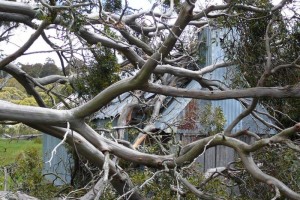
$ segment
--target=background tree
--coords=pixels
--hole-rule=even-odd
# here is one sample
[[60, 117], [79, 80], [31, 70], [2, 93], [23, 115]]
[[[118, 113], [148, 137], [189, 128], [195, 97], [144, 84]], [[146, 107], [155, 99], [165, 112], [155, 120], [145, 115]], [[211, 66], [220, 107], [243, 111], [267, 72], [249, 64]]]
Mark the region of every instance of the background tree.
[[[265, 37], [268, 24], [271, 20], [273, 25], [270, 34], [279, 45], [271, 45], [272, 59], [272, 65], [277, 66], [281, 66], [287, 63], [292, 63], [299, 58], [299, 52], [300, 48], [297, 36], [299, 33], [297, 15], [288, 16], [284, 16], [278, 11], [273, 14], [275, 15], [268, 15], [267, 12], [272, 8], [272, 4], [268, 1], [256, 1], [254, 5], [265, 8], [260, 12], [243, 12], [243, 10], [238, 11], [237, 13], [244, 17], [237, 18], [229, 16], [225, 16], [219, 21], [227, 27], [233, 27], [233, 29], [229, 29], [228, 33], [232, 32], [236, 33], [233, 40], [226, 41], [226, 36], [221, 36], [220, 38], [227, 53], [228, 59], [238, 64], [242, 74], [237, 75], [237, 81], [242, 75], [251, 86], [255, 86], [263, 73], [266, 59], [265, 54]], [[294, 120], [299, 121], [299, 100], [293, 98], [291, 99], [264, 99], [264, 102], [268, 104], [270, 111], [275, 113], [276, 117], [282, 123], [278, 123], [278, 126], [287, 127], [294, 124], [283, 114], [274, 110], [289, 110], [290, 115]], [[266, 86], [291, 85], [297, 84], [300, 79], [299, 69], [296, 67], [289, 68], [280, 67], [273, 69], [273, 72], [266, 81]]]
[[88, 65], [78, 65], [76, 70], [79, 75], [77, 79], [73, 82], [76, 89], [80, 96], [90, 96], [90, 98], [95, 96], [104, 89], [119, 80], [118, 70], [119, 70], [116, 56], [111, 51], [110, 49], [103, 47], [105, 48], [100, 48], [96, 50], [91, 50], [93, 55], [92, 59], [90, 61], [86, 61]]

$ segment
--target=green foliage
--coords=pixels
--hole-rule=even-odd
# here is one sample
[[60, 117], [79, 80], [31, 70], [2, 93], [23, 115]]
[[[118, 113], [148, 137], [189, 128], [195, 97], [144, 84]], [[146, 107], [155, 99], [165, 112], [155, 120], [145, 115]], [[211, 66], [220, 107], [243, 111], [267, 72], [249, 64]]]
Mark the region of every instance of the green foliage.
[[40, 132], [25, 125], [21, 123], [14, 125], [0, 125], [0, 129], [1, 133], [2, 133], [8, 134], [13, 136], [22, 135], [37, 134], [41, 133]]
[[113, 12], [116, 11], [120, 11], [122, 8], [122, 1], [120, 0], [105, 0], [104, 3], [104, 7], [105, 11]]
[[[33, 96], [29, 96], [26, 92], [23, 86], [19, 83], [13, 78], [12, 78], [7, 82], [6, 87], [5, 87], [0, 90], [0, 99], [12, 102], [13, 103], [23, 105], [36, 106], [37, 104]], [[50, 90], [60, 94], [65, 94], [63, 95], [67, 96], [73, 93], [73, 89], [67, 84], [63, 85], [54, 83], [46, 86], [45, 87]], [[53, 105], [52, 99], [56, 104], [60, 101], [56, 96], [52, 96], [52, 98], [50, 98], [49, 94], [45, 93], [42, 89], [37, 89], [37, 91], [48, 107], [52, 107]]]
[[56, 75], [61, 74], [61, 73], [60, 69], [56, 66], [54, 60], [50, 59], [52, 58], [47, 58], [46, 62], [43, 64], [39, 63], [31, 65], [32, 64], [21, 64], [20, 62], [21, 69], [27, 73], [31, 76], [35, 78], [48, 76], [49, 75]]
[[26, 97], [20, 100], [12, 100], [10, 101], [16, 104], [25, 105], [32, 106], [36, 106], [37, 104], [34, 98], [35, 97], [29, 96], [31, 97]]
[[31, 148], [30, 148], [19, 154], [16, 159], [16, 163], [17, 167], [13, 172], [11, 175], [15, 182], [19, 182], [20, 184], [21, 185], [17, 188], [21, 188], [23, 191], [27, 191], [38, 190], [37, 186], [42, 180], [42, 163], [41, 157], [37, 149]]
[[[154, 200], [165, 199], [176, 199], [176, 192], [172, 192], [170, 189], [170, 185], [176, 185], [176, 179], [168, 174], [166, 173], [160, 173], [160, 174], [156, 176], [150, 181], [141, 189], [143, 194], [148, 197]], [[137, 185], [142, 185], [146, 180], [151, 178], [153, 176], [153, 172], [147, 169], [143, 169], [145, 170], [136, 170], [131, 173], [130, 174], [130, 178], [131, 177], [134, 184]]]
[[30, 194], [31, 195], [41, 199], [48, 199], [52, 197], [58, 191], [55, 187], [45, 181], [42, 174], [42, 170], [43, 164], [40, 152], [37, 148], [30, 148], [19, 154], [16, 159], [15, 168], [11, 169], [10, 176], [13, 181], [10, 188], [15, 188], [16, 190], [20, 190]]
[[[37, 170], [38, 167], [41, 167], [42, 163], [41, 159], [42, 147], [41, 143], [36, 143], [35, 141], [19, 140], [0, 140], [0, 161], [1, 159], [0, 168], [0, 190], [4, 190], [4, 167], [6, 167], [8, 173], [7, 186], [6, 184], [7, 189], [11, 190], [11, 191], [23, 189], [22, 187], [26, 185], [31, 185], [35, 182], [34, 178], [42, 176], [42, 174], [36, 174], [42, 171]], [[15, 176], [20, 173], [22, 175], [19, 177]], [[30, 162], [25, 162], [25, 160], [30, 160]], [[30, 164], [35, 162], [35, 164]], [[44, 189], [43, 187], [39, 189]]]
[[36, 144], [42, 144], [43, 140], [42, 141], [42, 137], [38, 137], [34, 139], [33, 138], [33, 143]]
[[8, 87], [14, 87], [23, 92], [26, 93], [26, 91], [22, 85], [15, 79], [14, 78], [10, 78], [5, 86]]
[[[267, 147], [255, 153], [254, 156], [255, 162], [261, 165], [260, 169], [266, 173], [279, 179], [294, 191], [300, 191], [300, 167], [299, 169], [300, 162], [299, 158], [300, 154], [284, 146], [280, 146], [279, 148]], [[262, 183], [258, 183], [256, 179], [255, 179], [247, 173], [243, 173], [239, 178], [243, 178], [245, 185], [240, 185], [240, 191], [242, 195], [243, 199], [272, 199], [275, 193], [270, 192], [270, 186]], [[285, 199], [284, 197], [279, 199]]]
[[95, 60], [90, 61], [89, 65], [84, 65], [78, 70], [81, 75], [75, 82], [75, 87], [77, 91], [78, 91], [80, 95], [85, 95], [91, 97], [95, 96], [101, 91], [115, 82], [119, 80], [117, 73], [119, 69], [115, 55], [111, 51], [110, 49], [100, 47], [99, 50], [93, 52]]
[[50, 60], [44, 64], [40, 73], [39, 77], [45, 77], [51, 75], [57, 75], [61, 74], [61, 72], [57, 66], [55, 64], [53, 60], [52, 61]]
[[[228, 185], [232, 184], [232, 182], [230, 180], [223, 177], [217, 177], [219, 178], [215, 178], [208, 182], [209, 183], [205, 185], [202, 190], [203, 190], [209, 194], [214, 194], [217, 196], [221, 197], [225, 197], [225, 199], [234, 199], [237, 197], [233, 194], [229, 194], [231, 193], [229, 192], [232, 188], [230, 187], [226, 187], [225, 182], [229, 183]], [[194, 184], [197, 185], [197, 183]]]
[[[177, 11], [178, 9], [179, 11], [181, 4], [180, 0], [174, 0], [174, 7]], [[170, 7], [170, 0], [167, 0], [163, 1], [163, 3], [166, 7]]]
[[[19, 88], [20, 87], [16, 85], [16, 87], [4, 87], [0, 92], [0, 99], [4, 100], [9, 101], [16, 104], [25, 105], [36, 106], [37, 104], [33, 96], [28, 96], [24, 90], [24, 89], [21, 90], [17, 88]], [[49, 96], [43, 92], [41, 92], [39, 93], [49, 106], [51, 104]]]
[[35, 78], [39, 77], [40, 74], [42, 70], [43, 66], [41, 63], [37, 63], [32, 65], [28, 64], [20, 64], [22, 70], [29, 74], [31, 76]]
[[[225, 17], [218, 20], [228, 30], [228, 34], [224, 35], [223, 49], [224, 48], [228, 59], [235, 62], [240, 67], [241, 71], [251, 86], [255, 86], [262, 73], [263, 73], [266, 62], [266, 56], [265, 37], [268, 24], [273, 17], [274, 21], [272, 27], [268, 33], [269, 36], [275, 36], [271, 43], [274, 44], [274, 41], [280, 41], [285, 45], [272, 45], [271, 51], [273, 59], [272, 63], [274, 66], [294, 61], [299, 56], [299, 45], [294, 45], [298, 42], [293, 37], [295, 31], [287, 28], [291, 24], [288, 24], [280, 13], [276, 13], [272, 16], [267, 12], [245, 12], [242, 10], [235, 10], [235, 12], [241, 16], [237, 18]], [[291, 77], [288, 81], [285, 77], [289, 75], [293, 77], [294, 70], [281, 71], [283, 72], [277, 74], [266, 82], [267, 86], [291, 84], [296, 80]], [[248, 4], [269, 10], [272, 6], [271, 1], [263, 0], [258, 1], [236, 1], [237, 3]], [[233, 35], [233, 39], [226, 39], [227, 35]], [[297, 27], [297, 24], [292, 25]]]
[[[170, 188], [176, 188], [179, 184], [180, 190], [185, 193], [179, 199], [186, 200], [195, 200], [199, 199], [195, 195], [182, 185], [178, 181], [172, 170], [169, 172], [159, 172], [156, 170], [152, 170], [142, 166], [139, 170], [138, 168], [130, 170], [129, 175], [134, 185], [139, 186], [144, 185], [139, 190], [143, 195], [149, 199], [156, 200], [162, 200], [160, 199], [170, 200], [177, 199], [177, 192]], [[227, 191], [227, 187], [222, 183], [222, 179], [216, 178], [208, 182], [202, 189], [200, 190], [211, 194], [214, 196], [221, 196], [226, 199], [229, 199], [229, 194], [225, 191]], [[205, 179], [202, 172], [193, 167], [189, 168], [190, 169], [185, 169], [183, 173], [184, 175], [183, 177], [196, 186], [199, 186]], [[115, 199], [111, 190], [107, 190], [105, 195], [110, 194], [110, 198], [104, 198], [107, 199]]]
[[26, 96], [26, 94], [25, 94], [21, 91], [14, 87], [7, 87], [3, 88], [0, 92], [0, 99], [8, 101], [12, 99], [16, 100], [20, 100], [25, 98]]
[[201, 133], [202, 132], [207, 133], [210, 135], [212, 135], [223, 131], [226, 121], [225, 117], [221, 108], [222, 107], [217, 107], [213, 108], [211, 104], [207, 104], [201, 112], [200, 110], [200, 123], [202, 127]]
[[[240, 16], [238, 18], [225, 16], [218, 19], [218, 23], [225, 27], [227, 32], [222, 39], [222, 43], [227, 59], [234, 62], [238, 66], [240, 73], [240, 79], [236, 78], [234, 81], [234, 86], [245, 85], [241, 83], [246, 81], [250, 87], [256, 86], [258, 81], [263, 73], [265, 68], [267, 55], [265, 42], [267, 27], [271, 20], [273, 20], [268, 33], [268, 37], [273, 37], [271, 41], [270, 49], [272, 57], [272, 67], [294, 62], [299, 57], [300, 47], [300, 25], [299, 20], [293, 19], [285, 18], [280, 12], [276, 12], [271, 15], [268, 11], [272, 6], [271, 1], [266, 0], [254, 1], [249, 0], [245, 1], [239, 0], [235, 0], [236, 3], [251, 5], [266, 9], [266, 12], [254, 12], [235, 9], [232, 14]], [[279, 86], [294, 85], [298, 83], [300, 79], [300, 70], [296, 68], [282, 68], [268, 77], [263, 86], [272, 87]], [[300, 104], [300, 99], [283, 100], [273, 99], [263, 99], [263, 102], [278, 110], [282, 110], [292, 115], [294, 121], [300, 121], [300, 108], [293, 105], [294, 101]], [[286, 128], [294, 124], [290, 120], [280, 113], [275, 113], [274, 115], [280, 122], [281, 120]], [[282, 109], [286, 107], [289, 109]], [[297, 63], [300, 64], [298, 59]]]

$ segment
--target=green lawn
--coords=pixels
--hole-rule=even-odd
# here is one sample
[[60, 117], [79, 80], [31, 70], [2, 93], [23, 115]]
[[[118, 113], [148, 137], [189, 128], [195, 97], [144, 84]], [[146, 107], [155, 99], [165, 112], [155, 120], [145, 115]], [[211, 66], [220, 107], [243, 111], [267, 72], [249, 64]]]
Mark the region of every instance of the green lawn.
[[35, 148], [39, 149], [40, 153], [41, 156], [42, 154], [42, 144], [39, 139], [33, 140], [4, 140], [0, 139], [0, 167], [5, 165], [10, 164], [15, 162], [16, 156], [25, 150], [29, 148]]

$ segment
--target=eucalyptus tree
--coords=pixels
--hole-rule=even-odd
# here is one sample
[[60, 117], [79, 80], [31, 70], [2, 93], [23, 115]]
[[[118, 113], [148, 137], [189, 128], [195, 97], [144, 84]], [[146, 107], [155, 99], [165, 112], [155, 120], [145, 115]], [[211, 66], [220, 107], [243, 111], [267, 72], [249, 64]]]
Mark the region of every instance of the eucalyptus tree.
[[[11, 36], [16, 28], [24, 26], [35, 31], [14, 53], [2, 56], [0, 62], [0, 70], [10, 74], [23, 85], [29, 95], [33, 95], [39, 107], [23, 106], [0, 100], [0, 121], [5, 122], [21, 122], [30, 127], [61, 139], [73, 147], [82, 156], [103, 170], [99, 180], [83, 198], [92, 198], [101, 196], [105, 186], [111, 183], [121, 198], [136, 199], [145, 199], [141, 189], [154, 178], [140, 185], [134, 185], [126, 172], [118, 163], [119, 159], [157, 170], [152, 177], [162, 173], [170, 173], [178, 185], [173, 188], [177, 195], [181, 196], [180, 185], [201, 199], [220, 199], [221, 197], [209, 194], [190, 182], [183, 172], [206, 149], [219, 145], [228, 146], [237, 152], [245, 170], [256, 180], [270, 186], [270, 193], [274, 192], [274, 199], [284, 196], [290, 199], [300, 199], [300, 193], [291, 189], [288, 185], [276, 178], [263, 172], [254, 161], [252, 154], [261, 149], [272, 144], [283, 144], [298, 152], [300, 147], [293, 141], [300, 130], [299, 118], [285, 117], [294, 125], [286, 126], [274, 117], [281, 116], [288, 116], [283, 107], [269, 107], [270, 111], [276, 113], [273, 118], [276, 124], [266, 124], [277, 130], [277, 134], [268, 138], [260, 138], [254, 133], [244, 130], [233, 133], [233, 129], [240, 120], [249, 115], [255, 116], [254, 111], [260, 99], [267, 100], [294, 98], [298, 101], [300, 96], [299, 73], [300, 64], [299, 49], [299, 2], [283, 0], [275, 4], [269, 1], [226, 1], [212, 5], [201, 1], [187, 0], [180, 5], [171, 0], [169, 6], [156, 2], [147, 9], [133, 9], [127, 2], [119, 9], [111, 9], [97, 1], [68, 1], [42, 0], [32, 4], [9, 1], [0, 1], [0, 20], [5, 22], [6, 27], [2, 29], [1, 40], [12, 42]], [[160, 145], [164, 154], [143, 152], [138, 147], [155, 128], [154, 124], [163, 105], [168, 96], [209, 100], [238, 99], [246, 109], [221, 132], [201, 139], [181, 147], [176, 154]], [[47, 90], [46, 85], [56, 82], [68, 84], [72, 84], [75, 78], [84, 75], [75, 68], [82, 64], [103, 67], [100, 50], [104, 50], [119, 57], [119, 64], [112, 62], [110, 72], [126, 75], [111, 82], [109, 86], [99, 91], [95, 96], [75, 107], [68, 106], [63, 110], [47, 108], [36, 88], [41, 88], [51, 95], [64, 96]], [[87, 119], [100, 109], [108, 105], [110, 101], [129, 91], [137, 97], [120, 115], [118, 125], [128, 129], [131, 119], [130, 114], [135, 106], [147, 106], [150, 115], [144, 128], [135, 127], [139, 132], [134, 144], [126, 142], [123, 137], [113, 139], [100, 134], [87, 123]], [[66, 63], [73, 67], [71, 76], [52, 75], [41, 78], [34, 78], [22, 71], [16, 64], [16, 59], [27, 54], [27, 50], [40, 36], [58, 55], [63, 71]], [[227, 59], [221, 63], [215, 64], [201, 68], [201, 45], [197, 35], [207, 28], [225, 28], [232, 31], [238, 37], [226, 38], [231, 34], [220, 36], [220, 40], [223, 44]], [[236, 72], [240, 78], [236, 85], [207, 79], [204, 76], [220, 68], [229, 68], [237, 65]], [[192, 79], [208, 90], [189, 90], [181, 86]], [[256, 140], [249, 145], [236, 137], [244, 134], [255, 136]], [[138, 98], [144, 92], [152, 93], [157, 96], [150, 102], [144, 102]], [[106, 127], [105, 131], [109, 132], [118, 131], [121, 137], [123, 131], [114, 127]], [[294, 76], [292, 81], [286, 81], [287, 77], [280, 77], [283, 71]], [[292, 108], [296, 106], [293, 102], [288, 102]], [[8, 35], [7, 24], [11, 24]], [[43, 53], [42, 49], [35, 53]], [[1, 48], [6, 49], [2, 42]], [[254, 99], [249, 103], [248, 98]]]

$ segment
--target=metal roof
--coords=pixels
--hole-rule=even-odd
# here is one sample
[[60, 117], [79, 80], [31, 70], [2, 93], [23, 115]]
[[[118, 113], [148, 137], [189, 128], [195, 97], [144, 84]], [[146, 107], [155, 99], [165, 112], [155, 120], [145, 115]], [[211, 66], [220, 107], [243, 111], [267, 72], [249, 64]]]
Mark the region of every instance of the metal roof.
[[[98, 111], [93, 118], [94, 119], [100, 119], [113, 118], [120, 114], [121, 113], [124, 107], [128, 104], [132, 102], [132, 100], [137, 97], [135, 97], [128, 92], [124, 93], [112, 100], [109, 105], [105, 107]], [[146, 93], [142, 96], [144, 96], [144, 99], [149, 99], [151, 98], [156, 94], [152, 93]]]
[[128, 92], [127, 92], [125, 93], [124, 93], [112, 100], [110, 104], [106, 107], [97, 112], [93, 118], [94, 119], [99, 119], [112, 118], [118, 115], [128, 103], [130, 103], [134, 97]]

